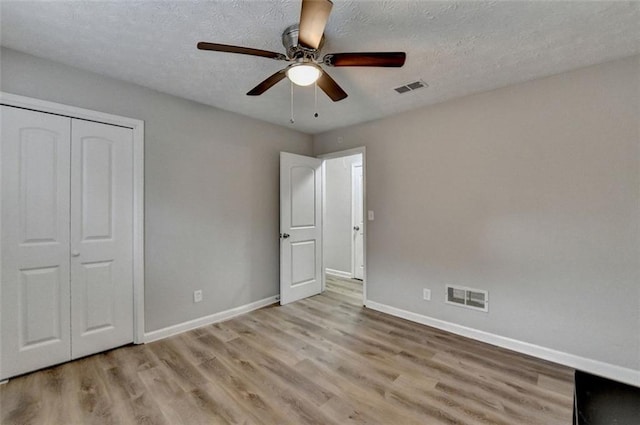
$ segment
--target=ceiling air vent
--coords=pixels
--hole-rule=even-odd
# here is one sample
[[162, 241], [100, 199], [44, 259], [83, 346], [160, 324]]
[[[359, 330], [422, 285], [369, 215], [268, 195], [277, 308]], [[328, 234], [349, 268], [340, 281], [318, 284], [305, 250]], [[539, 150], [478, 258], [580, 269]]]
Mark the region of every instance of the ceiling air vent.
[[428, 87], [428, 84], [422, 80], [420, 80], [395, 88], [394, 90], [400, 94], [419, 89], [424, 87]]
[[446, 285], [447, 297], [445, 303], [487, 312], [488, 310], [488, 291], [450, 285]]

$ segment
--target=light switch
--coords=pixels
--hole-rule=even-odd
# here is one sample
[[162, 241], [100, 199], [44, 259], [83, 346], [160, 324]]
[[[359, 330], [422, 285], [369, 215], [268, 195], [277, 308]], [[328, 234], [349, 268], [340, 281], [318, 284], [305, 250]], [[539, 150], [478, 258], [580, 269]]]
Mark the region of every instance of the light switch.
[[368, 219], [369, 221], [373, 221], [374, 219], [374, 212], [373, 210], [369, 210], [368, 213]]

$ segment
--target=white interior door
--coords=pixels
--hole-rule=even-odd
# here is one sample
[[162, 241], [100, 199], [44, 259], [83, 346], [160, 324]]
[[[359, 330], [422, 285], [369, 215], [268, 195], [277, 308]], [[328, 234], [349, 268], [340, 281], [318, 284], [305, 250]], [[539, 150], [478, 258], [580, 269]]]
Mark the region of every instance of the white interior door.
[[281, 258], [280, 279], [280, 303], [285, 304], [320, 293], [322, 289], [322, 167], [322, 160], [304, 156], [281, 152], [280, 157], [280, 233]]
[[353, 268], [352, 272], [354, 278], [363, 280], [364, 276], [364, 228], [363, 205], [363, 169], [362, 164], [352, 164], [352, 203], [353, 225], [352, 229], [353, 233]]
[[77, 358], [129, 343], [133, 341], [133, 260], [132, 256], [133, 222], [133, 136], [132, 129], [81, 120], [72, 120], [71, 195], [71, 310], [72, 358]]
[[71, 119], [64, 117], [1, 105], [1, 139], [0, 143], [1, 171], [1, 281], [0, 290], [1, 352], [0, 375], [2, 379], [65, 361], [70, 360], [69, 305], [70, 296], [69, 275], [69, 231], [70, 133]]

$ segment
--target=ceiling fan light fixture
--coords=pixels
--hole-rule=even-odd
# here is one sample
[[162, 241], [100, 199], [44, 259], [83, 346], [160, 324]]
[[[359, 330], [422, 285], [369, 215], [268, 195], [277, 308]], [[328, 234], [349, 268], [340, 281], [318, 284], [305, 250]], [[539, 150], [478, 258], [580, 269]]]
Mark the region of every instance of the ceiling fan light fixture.
[[318, 80], [321, 75], [321, 70], [317, 65], [310, 63], [301, 63], [297, 64], [294, 64], [288, 67], [286, 71], [287, 77], [295, 84], [299, 86], [308, 86], [314, 83]]
[[279, 70], [261, 82], [247, 93], [248, 96], [259, 96], [287, 77], [294, 84], [301, 86], [308, 86], [316, 83], [318, 88], [326, 94], [333, 102], [344, 100], [348, 95], [329, 74], [322, 69], [320, 65], [334, 67], [402, 67], [406, 59], [406, 52], [360, 52], [330, 53], [321, 58], [317, 57], [323, 45], [324, 32], [333, 4], [333, 0], [301, 0], [302, 5], [300, 15], [299, 23], [290, 26], [282, 33], [282, 43], [286, 50], [286, 54], [247, 47], [205, 42], [199, 42], [196, 47], [201, 50], [239, 54], [254, 56], [289, 62], [289, 66]]

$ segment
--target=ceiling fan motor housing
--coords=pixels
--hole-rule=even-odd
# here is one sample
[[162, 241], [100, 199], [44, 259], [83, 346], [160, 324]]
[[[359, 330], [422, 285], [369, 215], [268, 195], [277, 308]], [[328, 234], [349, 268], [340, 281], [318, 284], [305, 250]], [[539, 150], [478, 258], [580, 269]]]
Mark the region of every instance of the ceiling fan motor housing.
[[325, 39], [324, 34], [317, 49], [311, 49], [300, 46], [298, 42], [299, 30], [299, 24], [293, 24], [285, 29], [282, 35], [282, 43], [286, 50], [287, 57], [291, 59], [310, 58], [315, 60], [316, 56], [323, 46]]

